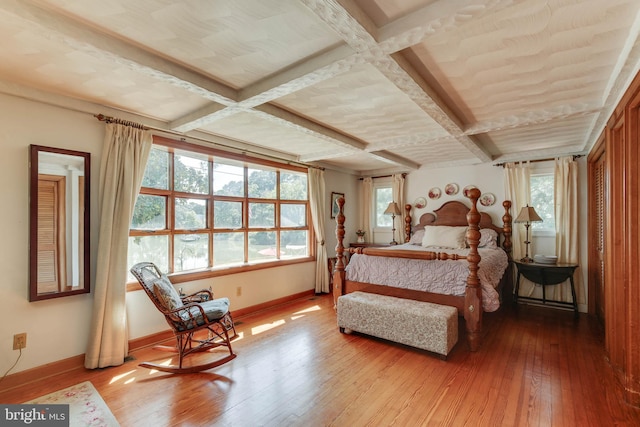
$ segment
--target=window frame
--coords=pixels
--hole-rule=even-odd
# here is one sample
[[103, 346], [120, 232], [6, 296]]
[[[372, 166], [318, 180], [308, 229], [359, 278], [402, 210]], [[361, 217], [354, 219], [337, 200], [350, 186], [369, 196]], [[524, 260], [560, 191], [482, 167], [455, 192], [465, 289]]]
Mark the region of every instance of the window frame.
[[[166, 197], [166, 225], [164, 229], [157, 230], [129, 229], [129, 237], [166, 235], [168, 240], [167, 256], [168, 274], [174, 284], [207, 278], [293, 264], [309, 262], [315, 260], [315, 238], [311, 218], [307, 168], [249, 156], [245, 154], [240, 154], [158, 136], [154, 136], [153, 145], [165, 148], [169, 154], [169, 189], [161, 189], [149, 187], [142, 187], [138, 194]], [[305, 231], [307, 235], [307, 255], [282, 259], [276, 254], [276, 259], [249, 261], [249, 233], [263, 231], [276, 233], [276, 247], [280, 248], [280, 233], [290, 231]], [[174, 190], [174, 167], [173, 157], [178, 150], [179, 154], [186, 152], [207, 157], [208, 167], [209, 190], [207, 194], [188, 193]], [[174, 271], [175, 262], [174, 245], [175, 236], [202, 233], [208, 235], [208, 267], [195, 270], [181, 271]], [[213, 164], [216, 159], [229, 160], [242, 163], [244, 170], [244, 196], [230, 196], [214, 195], [214, 187], [211, 183], [213, 179]], [[243, 233], [244, 245], [243, 261], [239, 264], [214, 266], [214, 238], [216, 234], [230, 232]], [[205, 227], [194, 230], [188, 229], [176, 229], [175, 224], [175, 199], [184, 197], [190, 199], [202, 199], [206, 201], [206, 216]], [[249, 169], [272, 170], [276, 172], [276, 198], [250, 198], [248, 193], [248, 173]], [[241, 202], [242, 209], [241, 228], [221, 228], [214, 225], [214, 201], [226, 201]], [[290, 172], [301, 173], [307, 176], [307, 198], [300, 200], [280, 199], [280, 176], [281, 172]], [[250, 203], [269, 203], [274, 205], [274, 227], [249, 226], [249, 207]], [[303, 205], [306, 211], [305, 226], [282, 226], [280, 206], [284, 204]], [[139, 285], [132, 281], [127, 284], [127, 290], [139, 289]]]
[[390, 232], [394, 226], [391, 222], [391, 217], [389, 217], [390, 226], [379, 226], [377, 219], [377, 189], [388, 189], [392, 192], [391, 200], [393, 200], [393, 183], [391, 179], [386, 177], [374, 180], [372, 189], [373, 193], [371, 203], [372, 203], [371, 216], [370, 220], [374, 234], [377, 232]]
[[[541, 229], [533, 226], [540, 223], [533, 223], [531, 229], [532, 237], [555, 237], [556, 235], [555, 227], [551, 228], [547, 227]], [[555, 187], [555, 177], [553, 168], [547, 168], [537, 168], [531, 172], [530, 178], [538, 177], [541, 176], [551, 176], [554, 181], [554, 189]], [[554, 211], [554, 222], [555, 220], [555, 202], [552, 195], [552, 204]], [[530, 193], [532, 190], [532, 183], [531, 178], [530, 181]]]

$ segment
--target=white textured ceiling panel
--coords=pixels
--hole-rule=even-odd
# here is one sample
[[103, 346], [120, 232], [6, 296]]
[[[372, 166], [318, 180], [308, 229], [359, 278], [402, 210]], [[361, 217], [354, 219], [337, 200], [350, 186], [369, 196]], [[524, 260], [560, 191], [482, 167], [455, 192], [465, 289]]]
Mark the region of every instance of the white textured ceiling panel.
[[404, 158], [410, 159], [420, 164], [426, 165], [442, 165], [469, 164], [481, 163], [470, 152], [466, 150], [455, 140], [450, 141], [437, 144], [423, 144], [411, 145], [395, 148], [388, 151]]
[[112, 0], [105, 4], [104, 0], [46, 0], [47, 4], [53, 5], [104, 30], [140, 44], [156, 52], [163, 57], [170, 58], [237, 88], [245, 87], [318, 53], [343, 43], [337, 35], [325, 26], [297, 0], [215, 0], [166, 1], [162, 0]]
[[640, 0], [129, 0], [0, 0], [0, 92], [90, 113], [118, 112], [149, 127], [240, 149], [365, 175], [414, 170], [418, 168], [518, 160], [589, 152], [629, 82], [640, 69]]
[[627, 0], [594, 0], [578, 1], [556, 0], [545, 1], [527, 0], [463, 24], [454, 32], [438, 33], [425, 39], [416, 50], [416, 54], [427, 61], [425, 65], [447, 92], [453, 92], [464, 103], [463, 108], [478, 121], [488, 121], [505, 116], [526, 114], [530, 111], [542, 111], [562, 105], [601, 103], [609, 82], [639, 9], [640, 3]]
[[436, 0], [362, 0], [354, 0], [357, 5], [366, 13], [376, 26], [381, 27], [393, 21], [403, 17], [410, 13], [415, 11], [429, 4], [436, 3]]
[[366, 171], [375, 170], [383, 170], [391, 165], [387, 162], [366, 153], [359, 153], [357, 154], [347, 155], [331, 158], [328, 163], [335, 167], [353, 171], [366, 173]]
[[206, 100], [179, 87], [160, 80], [155, 80], [107, 57], [97, 54], [91, 49], [81, 50], [74, 45], [53, 37], [45, 31], [14, 15], [4, 13], [0, 8], [0, 37], [3, 41], [0, 45], [0, 78], [20, 84], [63, 95], [138, 113], [146, 116], [164, 120], [171, 120], [207, 104]]
[[588, 134], [596, 117], [592, 115], [590, 116], [582, 116], [560, 121], [554, 121], [526, 127], [493, 132], [489, 134], [498, 151], [502, 155], [512, 155], [522, 151], [525, 145], [529, 151], [535, 150], [546, 151], [555, 149], [559, 146], [579, 146]]
[[360, 65], [352, 68], [348, 73], [344, 73], [276, 100], [278, 104], [290, 110], [296, 111], [318, 122], [324, 123], [370, 143], [378, 143], [388, 139], [405, 137], [409, 138], [413, 135], [428, 133], [436, 138], [447, 135], [446, 131], [422, 110], [404, 93], [389, 81], [372, 65]]
[[202, 128], [203, 131], [225, 136], [242, 141], [252, 143], [259, 146], [271, 148], [278, 151], [287, 152], [302, 156], [317, 152], [326, 151], [328, 142], [315, 135], [306, 133], [297, 128], [289, 126], [285, 123], [274, 121], [257, 114], [246, 112], [240, 112], [223, 119], [214, 122]]

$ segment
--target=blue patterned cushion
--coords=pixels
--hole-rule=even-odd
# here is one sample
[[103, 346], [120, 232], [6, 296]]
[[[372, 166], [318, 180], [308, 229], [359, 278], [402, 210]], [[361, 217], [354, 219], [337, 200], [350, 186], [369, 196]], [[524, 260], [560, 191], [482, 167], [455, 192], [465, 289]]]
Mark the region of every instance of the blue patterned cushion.
[[174, 310], [178, 308], [183, 306], [183, 303], [179, 295], [179, 294], [166, 276], [162, 276], [154, 282], [154, 293], [164, 307], [168, 310]]
[[[221, 319], [223, 317], [228, 313], [230, 304], [229, 299], [225, 297], [206, 301], [198, 304], [203, 309], [209, 322]], [[188, 330], [194, 327], [193, 320], [197, 326], [201, 326], [204, 322], [200, 309], [194, 306], [180, 312], [180, 317], [185, 321], [185, 325]]]

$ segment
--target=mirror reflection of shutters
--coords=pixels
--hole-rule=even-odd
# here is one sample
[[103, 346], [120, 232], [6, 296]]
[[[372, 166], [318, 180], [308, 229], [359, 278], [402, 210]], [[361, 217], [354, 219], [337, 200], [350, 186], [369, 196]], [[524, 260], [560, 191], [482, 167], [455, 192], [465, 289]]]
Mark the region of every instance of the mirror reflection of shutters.
[[65, 239], [64, 234], [65, 230], [64, 223], [64, 199], [65, 178], [61, 176], [40, 175], [38, 183], [38, 293], [58, 292], [65, 280], [61, 275], [64, 259], [62, 255], [64, 251]]

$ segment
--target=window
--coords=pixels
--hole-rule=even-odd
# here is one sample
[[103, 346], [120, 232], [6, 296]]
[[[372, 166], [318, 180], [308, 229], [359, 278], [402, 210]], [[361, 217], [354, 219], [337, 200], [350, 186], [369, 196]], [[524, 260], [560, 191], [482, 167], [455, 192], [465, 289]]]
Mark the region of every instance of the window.
[[161, 145], [156, 142], [152, 149], [139, 195], [135, 207], [130, 229], [128, 261], [129, 267], [140, 261], [152, 261], [164, 272], [188, 274], [197, 271], [212, 271], [223, 269], [227, 272], [238, 271], [249, 264], [271, 263], [310, 257], [310, 238], [307, 173], [305, 168], [286, 166], [221, 152], [180, 144]]
[[376, 228], [392, 228], [392, 220], [391, 216], [384, 213], [388, 206], [393, 201], [392, 192], [392, 188], [390, 184], [381, 184], [377, 185], [374, 185], [374, 193], [375, 219], [374, 223]]
[[531, 199], [532, 204], [538, 214], [543, 220], [542, 222], [534, 222], [531, 227], [534, 235], [555, 235], [555, 217], [554, 194], [554, 173], [545, 173], [543, 174], [532, 174], [530, 179]]

